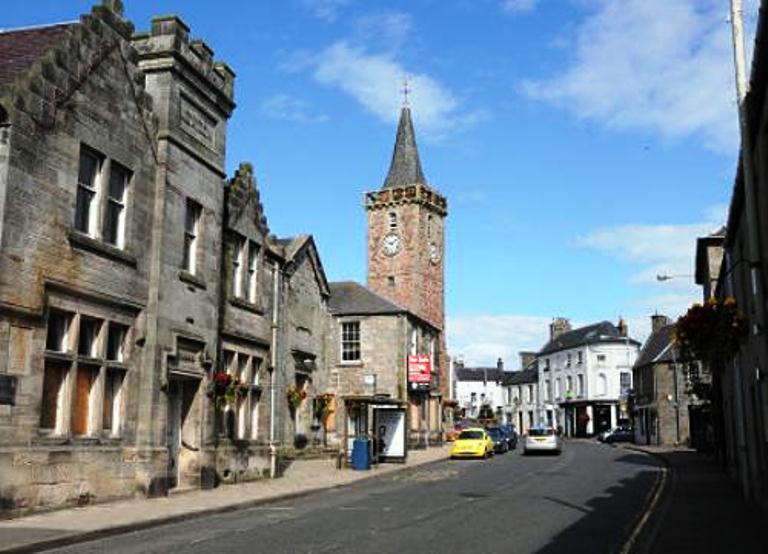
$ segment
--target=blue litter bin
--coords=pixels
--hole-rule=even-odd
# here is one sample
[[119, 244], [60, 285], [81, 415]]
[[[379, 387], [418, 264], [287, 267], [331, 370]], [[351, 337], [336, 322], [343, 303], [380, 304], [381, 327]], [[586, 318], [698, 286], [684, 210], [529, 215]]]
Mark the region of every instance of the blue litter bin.
[[370, 470], [371, 466], [370, 451], [370, 440], [365, 438], [356, 438], [353, 442], [353, 446], [351, 460], [352, 470]]

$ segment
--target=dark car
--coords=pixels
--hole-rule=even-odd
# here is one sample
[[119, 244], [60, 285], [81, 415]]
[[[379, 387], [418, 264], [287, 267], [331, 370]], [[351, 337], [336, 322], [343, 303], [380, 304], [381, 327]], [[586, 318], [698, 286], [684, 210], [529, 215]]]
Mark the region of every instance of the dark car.
[[506, 433], [499, 427], [489, 427], [485, 430], [493, 441], [494, 445], [494, 451], [498, 453], [505, 453], [509, 451], [509, 447], [508, 440]]
[[634, 442], [634, 429], [629, 426], [619, 426], [604, 432], [598, 436], [598, 440], [606, 443], [625, 442]]
[[518, 438], [518, 433], [516, 427], [513, 425], [501, 425], [502, 430], [506, 432], [509, 448], [511, 450], [517, 448]]

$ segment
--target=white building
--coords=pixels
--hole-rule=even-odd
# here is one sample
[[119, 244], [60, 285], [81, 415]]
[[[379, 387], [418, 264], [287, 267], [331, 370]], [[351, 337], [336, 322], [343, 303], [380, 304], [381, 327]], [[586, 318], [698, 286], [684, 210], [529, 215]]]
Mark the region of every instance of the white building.
[[505, 400], [505, 391], [504, 384], [506, 377], [509, 373], [504, 371], [503, 362], [499, 359], [496, 367], [478, 367], [472, 368], [466, 367], [460, 362], [454, 362], [454, 397], [458, 403], [458, 411], [465, 418], [477, 418], [481, 416], [481, 412], [497, 417], [501, 415], [503, 420]]
[[536, 356], [539, 370], [540, 414], [542, 421], [561, 427], [567, 436], [590, 436], [611, 428], [623, 421], [630, 419], [626, 403], [628, 391], [632, 388], [632, 368], [639, 352], [640, 343], [628, 336], [626, 324], [622, 319], [617, 326], [607, 321], [572, 330], [568, 319], [556, 318], [550, 326], [550, 340]]
[[539, 386], [538, 371], [535, 359], [529, 364], [521, 364], [523, 369], [508, 374], [505, 383], [505, 407], [506, 421], [515, 425], [520, 434], [526, 433], [528, 429], [538, 424], [540, 416], [539, 399]]

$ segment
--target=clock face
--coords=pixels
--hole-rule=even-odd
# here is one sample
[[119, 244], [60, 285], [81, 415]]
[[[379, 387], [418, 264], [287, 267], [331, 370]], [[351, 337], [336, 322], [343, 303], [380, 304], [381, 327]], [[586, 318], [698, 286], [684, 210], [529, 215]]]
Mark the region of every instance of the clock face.
[[389, 256], [393, 256], [399, 252], [400, 248], [400, 240], [397, 234], [390, 233], [385, 236], [382, 242], [382, 249], [385, 255]]
[[429, 259], [433, 264], [437, 264], [440, 258], [440, 253], [439, 249], [435, 243], [431, 243], [429, 246]]

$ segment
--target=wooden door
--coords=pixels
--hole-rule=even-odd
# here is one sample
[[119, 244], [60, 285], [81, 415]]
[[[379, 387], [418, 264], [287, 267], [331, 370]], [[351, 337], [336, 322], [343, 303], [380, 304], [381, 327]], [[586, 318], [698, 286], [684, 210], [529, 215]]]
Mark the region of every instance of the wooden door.
[[171, 488], [178, 486], [179, 470], [179, 454], [181, 442], [181, 415], [182, 387], [181, 383], [174, 381], [169, 384], [168, 399], [168, 416], [166, 434], [168, 453], [168, 486]]
[[89, 433], [90, 403], [90, 397], [93, 383], [95, 379], [95, 371], [84, 367], [80, 367], [77, 372], [75, 396], [75, 403], [72, 416], [72, 434], [78, 436], [86, 435]]

